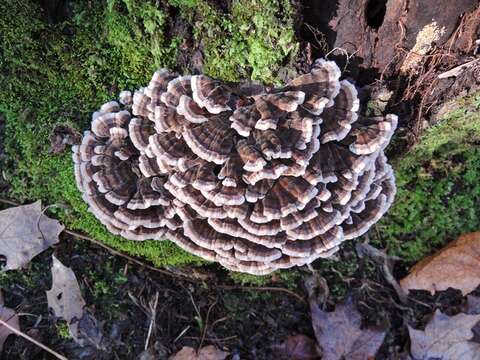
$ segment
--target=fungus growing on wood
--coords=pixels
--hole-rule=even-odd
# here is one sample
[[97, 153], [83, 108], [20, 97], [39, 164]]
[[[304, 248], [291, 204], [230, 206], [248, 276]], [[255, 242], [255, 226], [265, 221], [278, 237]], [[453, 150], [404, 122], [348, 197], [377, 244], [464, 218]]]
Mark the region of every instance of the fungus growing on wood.
[[91, 131], [85, 132], [81, 145], [73, 148], [77, 184], [92, 212], [111, 232], [132, 240], [169, 239], [187, 251], [236, 271], [265, 274], [278, 269], [307, 264], [318, 258], [331, 256], [342, 242], [362, 235], [385, 213], [392, 203], [395, 192], [394, 175], [383, 152], [397, 126], [397, 117], [393, 115], [370, 118], [359, 116], [359, 102], [354, 84], [340, 78], [340, 70], [334, 62], [319, 59], [314, 63], [310, 72], [296, 78], [284, 87], [264, 89], [227, 85], [203, 75], [180, 76], [167, 70], [156, 71], [148, 86], [133, 93], [121, 92], [119, 103], [114, 101], [104, 104], [92, 117]]

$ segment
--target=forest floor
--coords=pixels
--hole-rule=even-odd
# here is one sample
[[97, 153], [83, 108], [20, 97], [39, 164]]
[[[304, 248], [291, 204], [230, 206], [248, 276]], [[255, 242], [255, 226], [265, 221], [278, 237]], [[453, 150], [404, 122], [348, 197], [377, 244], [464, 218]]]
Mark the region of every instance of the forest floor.
[[[439, 83], [428, 99], [420, 96], [425, 83], [459, 64], [472, 61], [479, 50], [449, 52], [447, 59], [424, 60], [420, 74], [411, 78], [370, 72], [358, 66], [346, 67], [346, 76], [357, 77], [369, 94], [389, 93], [382, 110], [400, 113], [400, 128], [387, 152], [394, 165], [399, 189], [397, 199], [389, 214], [363, 238], [345, 244], [335, 258], [315, 262], [310, 268], [281, 271], [265, 277], [244, 276], [226, 271], [219, 266], [205, 263], [169, 245], [147, 244], [143, 248], [112, 237], [90, 217], [75, 188], [69, 151], [52, 152], [50, 138], [59, 123], [80, 131], [87, 126], [90, 111], [122, 89], [142, 85], [157, 66], [170, 66], [181, 71], [202, 71], [232, 82], [246, 77], [267, 83], [280, 83], [296, 72], [305, 70], [312, 58], [326, 55], [327, 40], [318, 37], [322, 25], [310, 22], [309, 1], [294, 3], [287, 1], [248, 1], [260, 7], [256, 11], [237, 2], [175, 0], [160, 9], [148, 2], [136, 9], [133, 1], [71, 1], [69, 7], [48, 8], [48, 4], [64, 4], [60, 1], [36, 3], [8, 0], [0, 25], [3, 55], [0, 78], [3, 87], [0, 91], [0, 163], [2, 167], [0, 211], [12, 206], [11, 202], [28, 203], [42, 198], [45, 206], [54, 204], [46, 213], [61, 220], [72, 233], [62, 233], [60, 243], [35, 258], [25, 269], [0, 273], [0, 285], [6, 305], [21, 314], [21, 330], [70, 359], [165, 359], [187, 345], [196, 348], [211, 344], [230, 353], [230, 359], [282, 359], [281, 345], [288, 337], [300, 333], [314, 338], [310, 311], [308, 280], [315, 274], [326, 280], [329, 292], [322, 309], [330, 311], [345, 297], [352, 297], [361, 314], [363, 326], [386, 329], [386, 336], [376, 359], [407, 359], [409, 346], [408, 326], [423, 328], [436, 309], [454, 316], [467, 302], [460, 291], [451, 289], [431, 295], [425, 291], [413, 292], [403, 303], [390, 278], [401, 279], [413, 264], [461, 234], [480, 228], [480, 65], [459, 76]], [[72, 339], [65, 322], [57, 319], [48, 307], [45, 291], [51, 288], [51, 253], [75, 272], [87, 305], [100, 329], [89, 346], [81, 346]], [[5, 343], [0, 359], [50, 359], [54, 358], [22, 337], [10, 336]], [[390, 272], [386, 274], [384, 264], [376, 258], [363, 255], [356, 244], [368, 242], [397, 258]], [[100, 240], [126, 255], [121, 256], [87, 239]], [[375, 111], [376, 102], [369, 102], [364, 111]], [[246, 24], [256, 27], [256, 34], [244, 29]], [[441, 47], [432, 54], [442, 54]]]

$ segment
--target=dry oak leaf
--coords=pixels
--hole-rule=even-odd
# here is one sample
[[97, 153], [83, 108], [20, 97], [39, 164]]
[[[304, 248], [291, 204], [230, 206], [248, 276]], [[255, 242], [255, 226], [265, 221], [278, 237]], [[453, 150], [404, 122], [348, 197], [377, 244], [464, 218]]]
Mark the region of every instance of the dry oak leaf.
[[[467, 299], [467, 308], [465, 312], [466, 314], [473, 315], [480, 315], [480, 297], [476, 297], [468, 294]], [[472, 329], [473, 335], [474, 333], [473, 341], [480, 343], [480, 320]]]
[[424, 331], [414, 329], [409, 326], [409, 331], [411, 342], [411, 351], [412, 357], [416, 360], [441, 359], [442, 360], [480, 360], [480, 344], [470, 341], [473, 337], [472, 327], [480, 320], [480, 315], [472, 315], [460, 314], [450, 317], [437, 310], [433, 317], [427, 325]]
[[168, 360], [222, 360], [226, 359], [229, 354], [230, 353], [220, 350], [213, 345], [209, 345], [204, 347], [197, 352], [194, 348], [185, 346], [177, 353], [171, 356]]
[[357, 360], [365, 360], [374, 358], [376, 353], [383, 342], [386, 332], [381, 330], [366, 328], [361, 328], [361, 324], [362, 320], [361, 315], [356, 309], [350, 296], [342, 303], [336, 306], [335, 312], [324, 312], [315, 302], [311, 301], [310, 305], [312, 317], [312, 323], [317, 341], [322, 351], [322, 360], [338, 360], [342, 359]]
[[[4, 307], [3, 297], [0, 291], [0, 320], [6, 323], [15, 329], [20, 330], [19, 318], [15, 311], [9, 308]], [[12, 331], [2, 324], [0, 322], [0, 354], [3, 349], [3, 345], [9, 335], [14, 334]]]
[[433, 294], [436, 291], [440, 291], [448, 289], [449, 287], [461, 290], [463, 295], [465, 295], [471, 292], [480, 285], [480, 231], [462, 235], [434, 254], [420, 261], [411, 269], [410, 274], [400, 281], [402, 288], [406, 290], [417, 289], [426, 290]]
[[49, 218], [42, 213], [41, 201], [38, 201], [32, 204], [15, 207], [0, 211], [0, 255], [6, 256], [6, 264], [3, 270], [12, 270], [24, 267], [35, 256], [59, 241], [58, 235], [64, 230], [64, 226], [57, 221]]
[[71, 268], [64, 266], [56, 257], [52, 255], [52, 288], [46, 292], [49, 307], [53, 309], [56, 316], [63, 319], [67, 322], [71, 336], [77, 341], [79, 337], [78, 326], [78, 321], [84, 316], [84, 308], [86, 304], [83, 298], [75, 275]]

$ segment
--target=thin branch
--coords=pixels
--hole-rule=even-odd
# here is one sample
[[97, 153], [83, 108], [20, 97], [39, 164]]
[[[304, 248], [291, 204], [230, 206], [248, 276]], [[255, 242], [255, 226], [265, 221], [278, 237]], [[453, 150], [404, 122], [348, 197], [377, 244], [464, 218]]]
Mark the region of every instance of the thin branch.
[[0, 202], [10, 205], [15, 206], [19, 206], [20, 204], [11, 200], [2, 198], [0, 198]]
[[17, 335], [22, 337], [34, 344], [53, 355], [57, 358], [61, 360], [68, 360], [67, 358], [48, 347], [39, 342], [21, 331], [13, 327], [6, 322], [1, 319], [0, 320], [0, 325], [4, 326]]
[[193, 282], [198, 282], [197, 280], [182, 275], [176, 274], [167, 270], [160, 269], [153, 266], [149, 265], [142, 261], [117, 250], [116, 250], [109, 246], [97, 240], [90, 237], [74, 231], [66, 229], [64, 232], [65, 233], [75, 237], [79, 239], [86, 240], [90, 242], [103, 248], [112, 254], [122, 257], [135, 264], [145, 268], [149, 270], [174, 277], [179, 278], [186, 281]]
[[258, 287], [244, 286], [224, 285], [214, 285], [217, 287], [226, 290], [238, 290], [247, 291], [251, 290], [256, 291], [279, 292], [282, 292], [294, 297], [301, 302], [307, 305], [307, 303], [305, 299], [301, 296], [290, 290], [285, 288], [275, 287]]
[[157, 291], [154, 299], [153, 302], [150, 302], [151, 317], [146, 340], [144, 349], [147, 350], [149, 345], [150, 339], [156, 320], [156, 315], [157, 311], [156, 311], [158, 303], [159, 297], [159, 292]]
[[205, 321], [205, 325], [203, 330], [202, 337], [200, 342], [199, 349], [201, 349], [206, 336], [208, 325], [208, 324], [210, 313], [214, 306], [216, 305], [217, 301], [214, 301], [210, 306], [207, 312]]

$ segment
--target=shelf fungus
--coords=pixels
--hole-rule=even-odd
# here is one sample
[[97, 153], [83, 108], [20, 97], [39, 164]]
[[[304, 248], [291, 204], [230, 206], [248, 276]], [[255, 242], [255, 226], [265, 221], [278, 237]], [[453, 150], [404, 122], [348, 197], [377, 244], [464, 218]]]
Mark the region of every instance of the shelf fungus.
[[318, 59], [313, 65], [311, 71], [278, 88], [226, 84], [203, 75], [181, 76], [167, 70], [157, 71], [148, 85], [133, 93], [121, 92], [119, 101], [106, 102], [92, 117], [91, 130], [85, 132], [81, 145], [73, 147], [76, 181], [91, 211], [111, 232], [132, 240], [169, 239], [187, 251], [236, 271], [258, 274], [266, 274], [275, 270], [310, 263], [316, 259], [331, 256], [343, 241], [362, 235], [385, 213], [392, 203], [396, 191], [393, 172], [383, 152], [397, 125], [397, 116], [389, 114], [383, 117], [364, 117], [359, 114], [359, 102], [356, 89], [350, 82], [340, 79], [340, 70], [334, 62]]

